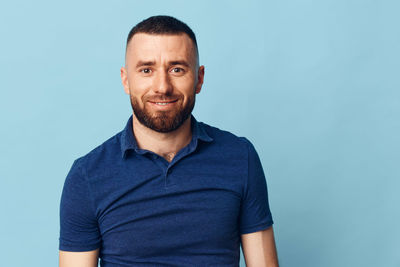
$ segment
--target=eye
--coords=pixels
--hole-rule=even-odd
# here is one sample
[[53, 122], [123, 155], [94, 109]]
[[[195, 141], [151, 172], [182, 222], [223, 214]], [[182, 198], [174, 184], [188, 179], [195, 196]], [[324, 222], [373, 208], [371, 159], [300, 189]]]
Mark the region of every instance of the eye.
[[147, 68], [143, 68], [145, 69], [142, 69], [139, 71], [145, 74], [147, 74], [151, 73], [151, 69]]
[[176, 67], [171, 70], [171, 71], [175, 73], [182, 73], [184, 70], [182, 68]]

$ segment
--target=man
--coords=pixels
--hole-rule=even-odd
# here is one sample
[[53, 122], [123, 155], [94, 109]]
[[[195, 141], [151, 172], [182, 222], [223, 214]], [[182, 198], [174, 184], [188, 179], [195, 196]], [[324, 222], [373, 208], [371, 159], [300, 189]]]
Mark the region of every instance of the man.
[[278, 266], [272, 226], [272, 217], [269, 209], [266, 184], [260, 161], [254, 148], [248, 140], [199, 122], [191, 115], [195, 102], [195, 95], [200, 92], [204, 77], [204, 66], [199, 66], [199, 57], [195, 35], [187, 25], [177, 19], [166, 16], [155, 16], [142, 21], [130, 31], [127, 42], [125, 66], [121, 68], [121, 78], [125, 92], [129, 95], [133, 112], [124, 130], [117, 134], [89, 153], [75, 161], [65, 181], [60, 208], [60, 267], [97, 266], [99, 257], [102, 266], [239, 266], [240, 244], [242, 244], [247, 267]]

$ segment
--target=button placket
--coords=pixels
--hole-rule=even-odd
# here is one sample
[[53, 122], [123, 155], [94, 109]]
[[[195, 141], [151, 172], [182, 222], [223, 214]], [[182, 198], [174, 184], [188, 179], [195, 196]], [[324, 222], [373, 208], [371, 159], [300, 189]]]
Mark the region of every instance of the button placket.
[[169, 187], [173, 185], [175, 185], [171, 183], [171, 181], [168, 176], [170, 176], [172, 171], [170, 168], [172, 167], [170, 166], [169, 165], [165, 171], [164, 175], [165, 183], [165, 187]]

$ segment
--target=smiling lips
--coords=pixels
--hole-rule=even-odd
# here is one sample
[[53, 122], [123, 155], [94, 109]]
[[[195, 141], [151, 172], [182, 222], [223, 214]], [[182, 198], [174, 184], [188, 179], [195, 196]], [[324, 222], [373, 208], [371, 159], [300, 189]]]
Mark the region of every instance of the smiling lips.
[[176, 98], [175, 100], [165, 101], [166, 100], [160, 101], [148, 101], [151, 103], [158, 106], [167, 106], [178, 101]]

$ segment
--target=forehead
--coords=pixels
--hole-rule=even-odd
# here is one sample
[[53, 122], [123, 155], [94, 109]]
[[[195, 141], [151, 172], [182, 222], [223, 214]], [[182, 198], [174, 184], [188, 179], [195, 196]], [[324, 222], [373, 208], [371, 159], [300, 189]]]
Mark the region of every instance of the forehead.
[[126, 53], [126, 60], [130, 61], [149, 60], [156, 61], [165, 59], [170, 60], [185, 60], [190, 62], [196, 60], [196, 51], [192, 40], [184, 33], [180, 34], [169, 35], [165, 34], [161, 35], [141, 33], [138, 33], [133, 36], [128, 45]]

